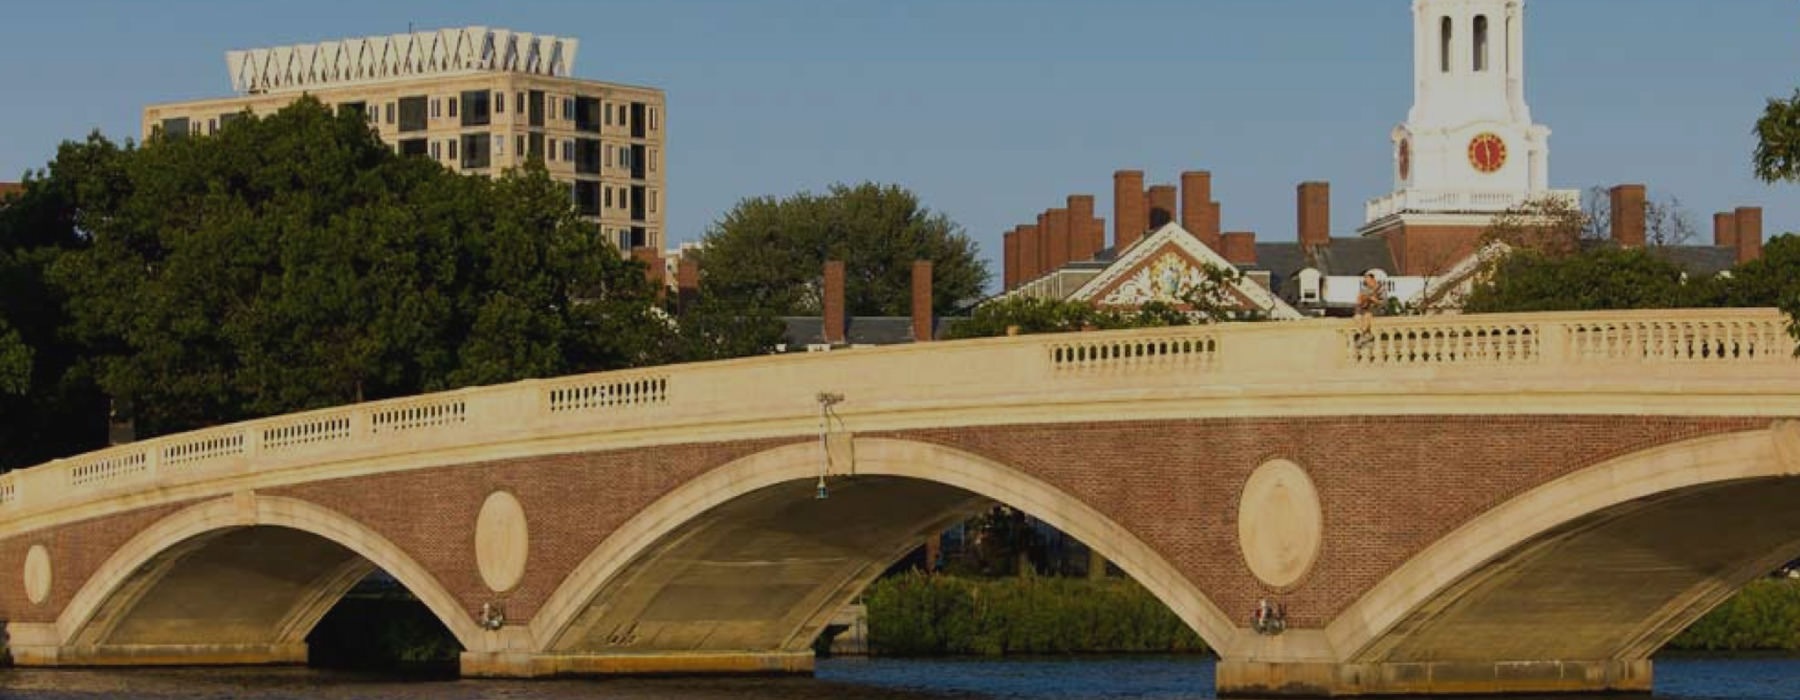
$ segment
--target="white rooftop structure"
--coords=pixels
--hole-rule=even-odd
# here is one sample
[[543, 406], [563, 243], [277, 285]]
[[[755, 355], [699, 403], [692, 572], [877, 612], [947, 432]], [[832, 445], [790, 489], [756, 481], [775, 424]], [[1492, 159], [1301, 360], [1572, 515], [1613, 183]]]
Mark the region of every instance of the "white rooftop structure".
[[559, 77], [569, 77], [577, 53], [578, 39], [474, 26], [226, 52], [233, 88], [241, 93], [295, 92], [403, 79], [484, 72], [516, 72]]

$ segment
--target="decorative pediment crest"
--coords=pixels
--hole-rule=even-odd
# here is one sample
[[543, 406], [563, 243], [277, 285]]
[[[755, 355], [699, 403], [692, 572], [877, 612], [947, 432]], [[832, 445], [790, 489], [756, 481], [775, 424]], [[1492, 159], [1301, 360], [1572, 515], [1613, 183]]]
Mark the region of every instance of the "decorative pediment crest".
[[[1224, 270], [1236, 269], [1233, 265], [1176, 223], [1169, 223], [1126, 249], [1118, 259], [1103, 272], [1075, 291], [1069, 298], [1107, 306], [1136, 306], [1153, 301], [1182, 304], [1184, 295], [1206, 285], [1206, 267]], [[1218, 300], [1265, 313], [1271, 318], [1283, 320], [1301, 318], [1297, 311], [1256, 283], [1242, 279], [1219, 292], [1223, 297]]]

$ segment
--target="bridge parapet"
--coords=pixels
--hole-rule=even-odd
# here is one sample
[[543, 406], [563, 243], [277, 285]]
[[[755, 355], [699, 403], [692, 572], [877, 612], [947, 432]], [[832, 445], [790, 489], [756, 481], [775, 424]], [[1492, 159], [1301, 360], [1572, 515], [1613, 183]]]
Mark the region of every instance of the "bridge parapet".
[[1572, 391], [1572, 378], [1588, 390], [1656, 382], [1724, 381], [1738, 394], [1768, 378], [1766, 368], [1796, 366], [1785, 317], [1773, 309], [1711, 309], [1382, 318], [1367, 343], [1343, 320], [1242, 324], [1016, 337], [759, 358], [600, 373], [466, 389], [280, 416], [141, 441], [0, 475], [0, 526], [34, 515], [151, 489], [168, 490], [247, 475], [330, 469], [354, 463], [542, 438], [602, 439], [614, 444], [654, 444], [689, 439], [700, 430], [720, 439], [808, 433], [817, 429], [816, 392], [831, 391], [851, 398], [841, 411], [863, 417], [861, 429], [897, 428], [946, 410], [993, 411], [1011, 406], [1054, 420], [1058, 407], [1096, 401], [1148, 402], [1306, 393], [1388, 394], [1414, 399], [1450, 378], [1461, 393], [1480, 383], [1538, 382], [1538, 389]]

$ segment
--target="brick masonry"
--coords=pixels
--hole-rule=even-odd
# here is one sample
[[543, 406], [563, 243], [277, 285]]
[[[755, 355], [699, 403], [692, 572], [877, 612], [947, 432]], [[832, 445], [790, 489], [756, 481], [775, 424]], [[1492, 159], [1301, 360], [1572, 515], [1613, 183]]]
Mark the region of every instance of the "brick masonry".
[[[1462, 523], [1528, 489], [1606, 459], [1699, 436], [1767, 428], [1767, 418], [1651, 418], [1627, 416], [1383, 416], [1370, 418], [1226, 419], [1061, 425], [1014, 425], [909, 431], [873, 436], [923, 441], [968, 451], [1014, 467], [1073, 495], [1134, 533], [1235, 619], [1263, 596], [1286, 602], [1293, 625], [1315, 628], [1329, 621], [1398, 566]], [[511, 613], [530, 617], [574, 568], [615, 529], [660, 497], [700, 474], [734, 460], [799, 440], [780, 439], [661, 447], [501, 461], [335, 480], [264, 490], [263, 494], [305, 500], [344, 514], [390, 540], [433, 573], [473, 616], [493, 596], [482, 583], [473, 556], [473, 526], [485, 496], [502, 488], [517, 495], [530, 522], [530, 558], [523, 581], [503, 597]], [[1236, 525], [1239, 491], [1253, 469], [1273, 457], [1291, 459], [1306, 469], [1320, 492], [1326, 528], [1323, 549], [1312, 570], [1288, 591], [1271, 590], [1256, 580], [1239, 554]], [[53, 549], [57, 583], [45, 605], [29, 606], [18, 585], [0, 586], [0, 619], [49, 622], [102, 561], [133, 535], [187, 504], [149, 508], [0, 541], [0, 575], [16, 581], [29, 546], [43, 541]]]

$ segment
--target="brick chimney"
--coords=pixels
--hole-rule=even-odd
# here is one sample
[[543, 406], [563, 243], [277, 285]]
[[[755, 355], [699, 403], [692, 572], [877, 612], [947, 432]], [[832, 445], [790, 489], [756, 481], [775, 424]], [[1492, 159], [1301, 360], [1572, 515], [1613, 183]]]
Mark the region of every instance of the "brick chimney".
[[1229, 262], [1235, 265], [1253, 265], [1257, 262], [1255, 232], [1231, 232], [1222, 235], [1222, 256]]
[[1091, 261], [1103, 246], [1103, 240], [1095, 236], [1095, 230], [1093, 226], [1094, 200], [1093, 195], [1069, 195], [1066, 200], [1068, 219], [1070, 248], [1069, 261]]
[[930, 260], [914, 261], [912, 268], [911, 321], [914, 342], [927, 342], [933, 339], [934, 318], [933, 313], [932, 277], [933, 265]]
[[692, 256], [684, 254], [677, 262], [677, 287], [678, 291], [677, 300], [680, 308], [685, 311], [698, 301], [699, 296], [700, 270], [698, 260]]
[[1037, 275], [1047, 274], [1054, 269], [1051, 265], [1052, 256], [1051, 249], [1052, 245], [1049, 221], [1049, 210], [1045, 210], [1037, 216], [1038, 246], [1038, 256], [1036, 264]]
[[846, 333], [847, 321], [845, 297], [845, 262], [840, 260], [826, 260], [823, 271], [822, 326], [825, 343], [833, 345], [841, 345], [846, 343]]
[[1143, 187], [1144, 173], [1138, 170], [1121, 170], [1114, 173], [1114, 252], [1121, 252], [1139, 239], [1149, 227], [1148, 216]]
[[1147, 199], [1149, 210], [1149, 230], [1159, 229], [1163, 226], [1176, 220], [1178, 201], [1179, 196], [1176, 187], [1171, 185], [1156, 185], [1149, 188]]
[[1297, 187], [1297, 239], [1301, 246], [1303, 253], [1310, 255], [1312, 251], [1330, 244], [1330, 186], [1328, 182], [1313, 181], [1300, 183]]
[[1728, 212], [1714, 213], [1714, 245], [1721, 247], [1737, 248], [1736, 217], [1734, 213]]
[[1068, 209], [1056, 208], [1046, 211], [1046, 218], [1049, 228], [1048, 262], [1047, 271], [1059, 270], [1070, 261], [1071, 237], [1070, 217]]
[[1737, 243], [1737, 260], [1740, 264], [1761, 258], [1763, 243], [1763, 210], [1759, 207], [1740, 207], [1735, 210], [1735, 228]]
[[639, 247], [631, 249], [631, 258], [646, 265], [645, 273], [646, 279], [651, 285], [656, 299], [660, 304], [666, 297], [666, 270], [665, 265], [658, 250], [650, 247]]
[[1019, 247], [1018, 258], [1019, 264], [1015, 287], [1028, 283], [1038, 277], [1040, 273], [1039, 261], [1040, 257], [1041, 231], [1036, 225], [1024, 225], [1019, 228]]
[[1646, 187], [1639, 184], [1626, 184], [1613, 187], [1610, 192], [1611, 235], [1616, 243], [1622, 248], [1644, 248], [1647, 242], [1646, 225]]
[[1215, 251], [1220, 249], [1219, 226], [1216, 217], [1217, 209], [1212, 200], [1211, 185], [1211, 173], [1207, 171], [1186, 171], [1180, 175], [1181, 199], [1181, 226]]
[[1019, 227], [1015, 226], [1013, 230], [1003, 234], [1003, 291], [1009, 291], [1017, 286], [1018, 278]]

